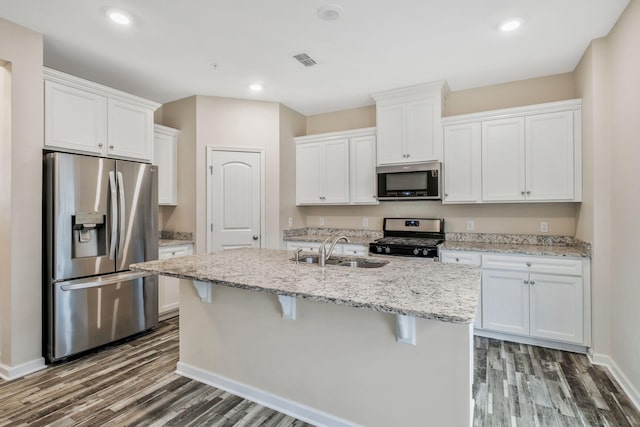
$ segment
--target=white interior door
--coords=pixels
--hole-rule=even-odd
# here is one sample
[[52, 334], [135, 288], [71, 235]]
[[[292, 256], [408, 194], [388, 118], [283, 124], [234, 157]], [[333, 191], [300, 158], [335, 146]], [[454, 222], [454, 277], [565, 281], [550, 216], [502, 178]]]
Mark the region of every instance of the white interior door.
[[210, 151], [210, 160], [209, 169], [210, 175], [209, 196], [211, 217], [209, 250], [221, 250], [245, 247], [261, 247], [262, 237], [261, 233], [262, 179], [262, 161], [260, 152], [233, 151], [219, 150]]

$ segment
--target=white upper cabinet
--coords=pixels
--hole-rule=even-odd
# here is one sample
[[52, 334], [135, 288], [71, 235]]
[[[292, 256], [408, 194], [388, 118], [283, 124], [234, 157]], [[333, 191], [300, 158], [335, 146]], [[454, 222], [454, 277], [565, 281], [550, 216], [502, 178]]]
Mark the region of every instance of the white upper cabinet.
[[82, 79], [53, 70], [44, 68], [45, 100], [45, 147], [56, 150], [82, 153], [119, 158], [147, 161], [152, 161], [153, 143], [153, 112], [161, 105], [144, 99]]
[[574, 129], [574, 111], [564, 111], [562, 112], [534, 115], [525, 117], [526, 177], [526, 193], [527, 199], [545, 201], [574, 199], [575, 189], [575, 174], [571, 173], [574, 169], [575, 156]]
[[175, 129], [159, 125], [154, 125], [154, 139], [153, 162], [158, 168], [158, 205], [177, 205], [178, 150], [177, 150], [179, 131]]
[[481, 201], [481, 127], [480, 123], [444, 126], [444, 158], [443, 162], [444, 182], [444, 194], [443, 203], [476, 203]]
[[377, 181], [377, 177], [375, 169], [376, 165], [376, 138], [374, 134], [350, 139], [350, 188], [351, 202], [355, 204], [379, 204], [376, 195]]
[[482, 192], [484, 201], [502, 201], [525, 200], [525, 158], [524, 135], [524, 117], [509, 119], [482, 121]]
[[295, 138], [296, 146], [296, 205], [318, 205], [327, 204], [331, 205], [350, 204], [377, 204], [376, 194], [375, 155], [375, 127], [348, 131], [306, 136]]
[[377, 127], [377, 164], [382, 165], [425, 161], [442, 160], [442, 147], [441, 116], [443, 99], [448, 91], [446, 81], [435, 82], [371, 94], [376, 101]]
[[[445, 180], [445, 203], [464, 203], [487, 202], [492, 203], [572, 201], [577, 202], [582, 201], [581, 110], [581, 99], [572, 100], [443, 118], [443, 128], [445, 152], [444, 166]], [[471, 141], [480, 135], [481, 154], [473, 150], [474, 145]], [[480, 157], [480, 179], [475, 171]], [[478, 184], [481, 188], [481, 195], [476, 194]]]
[[45, 146], [78, 151], [83, 151], [99, 155], [107, 148], [107, 128], [106, 124], [107, 112], [107, 98], [102, 96], [50, 81], [45, 81]]

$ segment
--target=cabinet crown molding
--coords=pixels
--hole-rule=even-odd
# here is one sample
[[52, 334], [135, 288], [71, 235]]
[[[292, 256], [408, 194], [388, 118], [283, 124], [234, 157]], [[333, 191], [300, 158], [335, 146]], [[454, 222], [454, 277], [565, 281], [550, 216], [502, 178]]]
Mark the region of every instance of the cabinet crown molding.
[[340, 131], [318, 134], [297, 137], [293, 138], [296, 144], [301, 143], [327, 141], [338, 139], [352, 138], [356, 137], [365, 136], [376, 135], [376, 127], [369, 127], [367, 128], [363, 128], [350, 130]]
[[517, 107], [486, 111], [446, 117], [442, 117], [442, 125], [445, 126], [462, 124], [480, 121], [484, 119], [505, 119], [514, 117], [545, 113], [574, 110], [580, 110], [582, 105], [582, 99], [579, 98], [570, 100], [553, 102]]
[[66, 85], [78, 89], [88, 91], [95, 94], [122, 101], [138, 104], [141, 106], [155, 110], [161, 106], [161, 104], [112, 88], [74, 76], [52, 69], [45, 67], [43, 69], [43, 78], [46, 80]]
[[175, 136], [179, 135], [180, 131], [180, 130], [162, 125], [158, 124], [154, 124], [154, 132], [161, 134], [164, 134], [170, 136]]
[[440, 96], [442, 100], [442, 104], [445, 104], [447, 98], [450, 93], [450, 89], [446, 80], [437, 80], [439, 81], [430, 82], [388, 90], [371, 93], [371, 95], [378, 104], [389, 102], [396, 102], [400, 99], [408, 101], [414, 99], [424, 99], [425, 97], [436, 96]]

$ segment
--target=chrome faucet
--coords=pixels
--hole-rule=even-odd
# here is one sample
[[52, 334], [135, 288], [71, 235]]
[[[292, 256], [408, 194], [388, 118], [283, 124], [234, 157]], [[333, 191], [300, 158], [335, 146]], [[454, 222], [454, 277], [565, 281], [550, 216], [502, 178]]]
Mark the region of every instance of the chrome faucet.
[[339, 240], [344, 240], [346, 244], [350, 242], [349, 238], [345, 236], [339, 236], [333, 240], [329, 249], [327, 253], [326, 249], [326, 245], [331, 238], [329, 237], [322, 243], [319, 249], [319, 264], [322, 268], [326, 266], [326, 262], [330, 257], [336, 245]]

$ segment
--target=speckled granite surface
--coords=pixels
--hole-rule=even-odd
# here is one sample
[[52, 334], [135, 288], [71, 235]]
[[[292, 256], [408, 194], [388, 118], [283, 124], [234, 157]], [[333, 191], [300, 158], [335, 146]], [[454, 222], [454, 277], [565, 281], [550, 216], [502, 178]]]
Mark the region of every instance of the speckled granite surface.
[[[403, 258], [383, 259], [389, 262], [385, 267], [371, 269], [351, 268], [328, 265], [325, 269], [313, 264], [297, 264], [289, 259], [293, 256], [291, 251], [268, 249], [237, 249], [130, 265], [132, 270], [148, 271], [174, 277], [212, 282], [216, 284], [349, 306], [396, 314], [403, 314], [455, 323], [471, 323], [474, 319], [479, 299], [481, 276], [480, 268], [466, 265], [448, 264]], [[375, 261], [381, 258], [369, 257]]]
[[590, 257], [591, 251], [591, 244], [566, 236], [511, 234], [469, 233], [446, 233], [446, 242], [441, 246], [441, 250], [452, 250], [486, 252], [533, 255], [580, 257]]
[[160, 232], [159, 246], [170, 246], [187, 244], [191, 244], [195, 243], [194, 233], [190, 232], [184, 232], [164, 231], [164, 230]]
[[283, 230], [284, 241], [292, 241], [315, 242], [321, 243], [329, 237], [347, 236], [352, 244], [367, 245], [377, 239], [383, 237], [382, 231], [376, 230], [348, 229], [324, 228], [304, 228], [300, 229]]

